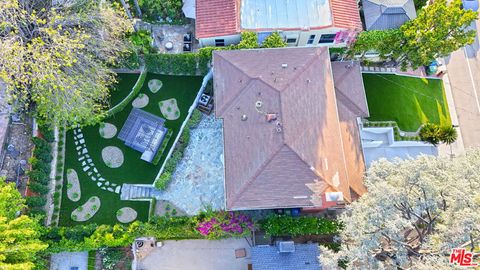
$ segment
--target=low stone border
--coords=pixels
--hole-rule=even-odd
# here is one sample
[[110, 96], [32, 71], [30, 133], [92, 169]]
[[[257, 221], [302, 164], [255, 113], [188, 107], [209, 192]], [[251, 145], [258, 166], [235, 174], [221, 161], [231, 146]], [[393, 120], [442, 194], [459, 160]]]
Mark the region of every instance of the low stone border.
[[124, 158], [123, 153], [121, 149], [115, 146], [106, 146], [102, 151], [102, 158], [106, 165], [107, 166], [111, 168], [116, 168], [120, 167], [123, 163], [124, 162]]
[[133, 221], [137, 218], [137, 211], [132, 208], [128, 207], [124, 207], [120, 209], [116, 212], [116, 214], [117, 220], [122, 223], [129, 223]]
[[101, 123], [99, 129], [99, 133], [102, 138], [108, 139], [112, 138], [116, 135], [117, 131], [117, 129], [115, 125], [108, 123]]
[[78, 222], [86, 221], [93, 217], [99, 209], [101, 205], [100, 199], [96, 196], [92, 196], [84, 204], [76, 208], [71, 214], [71, 219]]
[[77, 172], [75, 170], [71, 169], [67, 169], [67, 187], [66, 185], [67, 191], [67, 196], [71, 201], [76, 202], [80, 200], [81, 196], [81, 192], [80, 185]]

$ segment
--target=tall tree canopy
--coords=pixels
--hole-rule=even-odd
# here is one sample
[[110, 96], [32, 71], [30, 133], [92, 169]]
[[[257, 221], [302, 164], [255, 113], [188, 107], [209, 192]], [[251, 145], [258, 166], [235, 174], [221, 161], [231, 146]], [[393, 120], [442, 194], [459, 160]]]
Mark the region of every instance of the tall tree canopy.
[[34, 268], [35, 254], [46, 249], [47, 245], [43, 243], [39, 239], [41, 230], [41, 226], [37, 220], [24, 215], [19, 215], [24, 206], [24, 200], [16, 189], [14, 183], [6, 184], [3, 178], [0, 178], [0, 269], [11, 270], [28, 270]]
[[55, 123], [65, 121], [84, 124], [93, 123], [103, 116], [104, 103], [108, 95], [109, 86], [115, 81], [115, 76], [106, 66], [115, 63], [120, 56], [127, 51], [127, 44], [123, 38], [126, 32], [131, 31], [131, 24], [120, 11], [104, 1], [82, 0], [48, 1], [24, 0], [0, 0], [0, 78], [7, 83], [9, 96], [20, 106], [35, 105], [37, 115]]
[[474, 41], [475, 35], [475, 30], [467, 30], [468, 26], [477, 18], [477, 13], [471, 10], [463, 10], [461, 0], [454, 0], [447, 3], [447, 0], [435, 0], [432, 4], [420, 10], [417, 18], [407, 22], [398, 29], [383, 31], [369, 31], [361, 33], [350, 51], [354, 54], [360, 54], [369, 50], [376, 50], [384, 58], [389, 58], [398, 61], [403, 69], [410, 67], [415, 69], [420, 66], [428, 64], [437, 58], [446, 56], [452, 52]]
[[447, 260], [452, 248], [464, 246], [470, 250], [478, 248], [480, 233], [480, 150], [453, 159], [422, 156], [415, 160], [389, 162], [385, 160], [374, 163], [368, 171], [365, 183], [369, 192], [348, 207], [339, 219], [345, 225], [341, 235], [341, 250], [337, 253], [326, 251], [322, 254], [321, 259], [325, 269], [332, 269], [340, 261], [346, 262], [349, 269], [452, 269]]

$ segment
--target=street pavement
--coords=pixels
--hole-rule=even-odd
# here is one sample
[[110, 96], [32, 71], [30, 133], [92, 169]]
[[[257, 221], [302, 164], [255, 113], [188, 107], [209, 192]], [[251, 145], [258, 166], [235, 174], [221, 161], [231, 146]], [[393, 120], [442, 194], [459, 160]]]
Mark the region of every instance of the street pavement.
[[480, 59], [478, 30], [480, 29], [480, 21], [478, 20], [470, 27], [478, 32], [474, 43], [453, 53], [445, 59], [447, 69], [447, 73], [449, 84], [454, 101], [456, 114], [458, 118], [458, 123], [461, 129], [461, 134], [465, 148], [476, 147], [480, 147]]

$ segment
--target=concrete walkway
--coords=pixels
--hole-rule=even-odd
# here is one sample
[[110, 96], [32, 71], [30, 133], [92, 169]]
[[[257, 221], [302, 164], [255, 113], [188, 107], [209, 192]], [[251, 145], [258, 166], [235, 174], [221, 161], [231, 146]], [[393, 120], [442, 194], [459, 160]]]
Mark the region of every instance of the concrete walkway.
[[[162, 247], [156, 247], [143, 259], [137, 262], [136, 269], [149, 270], [206, 270], [244, 270], [248, 269], [248, 264], [251, 263], [251, 247], [245, 238], [235, 239], [234, 238], [222, 240], [192, 240], [170, 241], [164, 241]], [[235, 253], [235, 249], [246, 249], [246, 257], [242, 258], [236, 258]]]
[[51, 255], [51, 261], [50, 270], [69, 270], [73, 267], [78, 267], [78, 270], [88, 270], [88, 252], [64, 252], [60, 253]]

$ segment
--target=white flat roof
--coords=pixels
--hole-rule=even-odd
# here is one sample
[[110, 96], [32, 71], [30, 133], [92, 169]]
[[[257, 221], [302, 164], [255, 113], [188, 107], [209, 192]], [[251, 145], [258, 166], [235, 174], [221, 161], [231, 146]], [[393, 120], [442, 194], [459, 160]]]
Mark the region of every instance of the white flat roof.
[[307, 28], [320, 27], [332, 25], [332, 17], [329, 0], [242, 0], [241, 5], [241, 29], [274, 29], [297, 28]]

